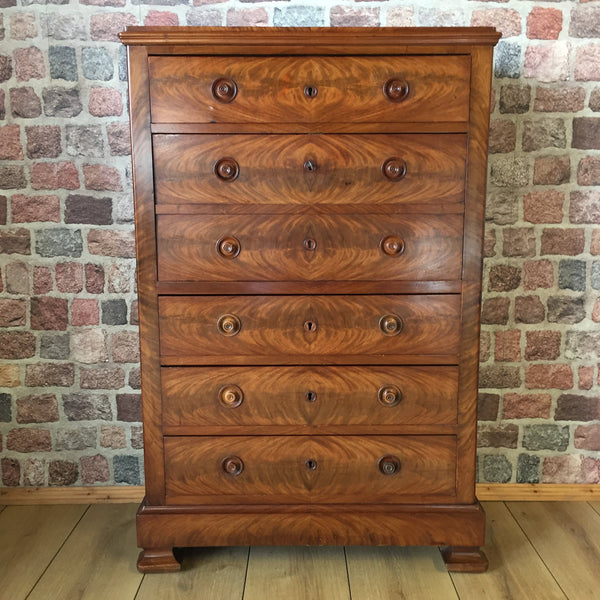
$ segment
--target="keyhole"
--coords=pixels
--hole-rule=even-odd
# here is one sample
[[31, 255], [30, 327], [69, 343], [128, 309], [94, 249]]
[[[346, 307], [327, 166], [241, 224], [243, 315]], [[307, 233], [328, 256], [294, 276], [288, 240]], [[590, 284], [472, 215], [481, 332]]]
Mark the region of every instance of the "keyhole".
[[308, 332], [315, 332], [317, 329], [317, 325], [315, 322], [311, 321], [306, 321], [304, 324], [304, 329]]
[[317, 397], [317, 393], [311, 391], [307, 391], [305, 394], [306, 400], [311, 403], [316, 401]]
[[304, 93], [307, 98], [313, 98], [317, 95], [318, 91], [318, 90], [315, 86], [309, 85], [304, 88]]
[[306, 238], [303, 242], [303, 246], [306, 250], [310, 251], [314, 251], [316, 248], [316, 241], [312, 238]]
[[306, 468], [313, 471], [317, 469], [317, 461], [313, 459], [307, 459], [305, 462], [305, 464]]

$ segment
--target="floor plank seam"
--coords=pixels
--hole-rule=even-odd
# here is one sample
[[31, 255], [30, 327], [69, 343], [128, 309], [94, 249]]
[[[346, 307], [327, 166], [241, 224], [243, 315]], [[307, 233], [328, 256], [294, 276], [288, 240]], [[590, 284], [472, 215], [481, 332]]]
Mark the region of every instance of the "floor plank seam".
[[346, 546], [343, 547], [345, 565], [346, 569], [346, 573], [348, 588], [348, 592], [349, 600], [352, 600], [352, 591], [350, 582], [349, 571], [347, 556], [346, 550]]
[[565, 591], [556, 578], [554, 574], [551, 569], [541, 555], [538, 549], [528, 536], [525, 530], [517, 518], [514, 514], [508, 502], [504, 502], [505, 505], [509, 513], [523, 533], [525, 537], [554, 581], [567, 600], [569, 600], [569, 597]]
[[36, 580], [34, 584], [29, 591], [23, 600], [28, 600], [28, 599], [34, 591], [56, 558], [81, 522], [84, 517], [90, 509], [91, 505], [88, 505], [86, 509], [83, 512], [80, 517], [65, 537], [63, 541]]
[[242, 596], [240, 600], [244, 600], [246, 591], [246, 586], [248, 573], [250, 556], [251, 548], [253, 547], [249, 546], [248, 549], [244, 578], [242, 590]]
[[597, 513], [600, 518], [600, 505], [599, 503], [597, 508], [596, 506], [597, 502], [592, 502], [588, 501], [587, 504], [591, 507], [593, 511]]

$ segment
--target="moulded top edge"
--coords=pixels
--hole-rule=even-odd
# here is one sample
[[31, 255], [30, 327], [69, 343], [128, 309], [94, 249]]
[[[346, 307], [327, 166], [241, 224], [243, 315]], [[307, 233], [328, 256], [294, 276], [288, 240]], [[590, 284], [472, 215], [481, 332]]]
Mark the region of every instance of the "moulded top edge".
[[496, 45], [501, 35], [492, 27], [295, 27], [208, 27], [166, 26], [162, 27], [128, 26], [124, 32], [119, 33], [119, 37], [125, 45], [147, 45], [156, 46], [167, 45], [254, 46], [273, 46], [283, 47], [308, 44], [312, 46], [327, 45], [354, 46], [369, 46], [385, 44], [428, 46], [453, 45]]

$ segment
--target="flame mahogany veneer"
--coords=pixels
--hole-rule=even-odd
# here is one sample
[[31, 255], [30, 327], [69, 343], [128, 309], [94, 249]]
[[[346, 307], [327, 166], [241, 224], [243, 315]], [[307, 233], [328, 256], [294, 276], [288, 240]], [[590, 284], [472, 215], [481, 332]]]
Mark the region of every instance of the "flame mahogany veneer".
[[137, 518], [140, 572], [178, 571], [173, 547], [235, 545], [438, 545], [450, 570], [480, 572], [488, 567], [483, 552], [485, 516], [475, 496], [476, 406], [483, 225], [492, 52], [499, 35], [491, 28], [237, 28], [131, 27], [120, 36], [128, 51], [140, 328], [146, 493]]

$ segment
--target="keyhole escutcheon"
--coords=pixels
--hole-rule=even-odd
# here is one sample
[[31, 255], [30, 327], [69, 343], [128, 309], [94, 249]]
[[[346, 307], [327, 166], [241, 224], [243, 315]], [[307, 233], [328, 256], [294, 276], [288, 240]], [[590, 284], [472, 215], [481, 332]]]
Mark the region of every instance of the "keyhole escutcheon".
[[316, 332], [317, 328], [317, 324], [316, 322], [311, 320], [307, 320], [304, 324], [304, 328], [306, 332], [312, 333]]
[[312, 85], [306, 85], [304, 89], [304, 93], [305, 97], [312, 99], [313, 98], [318, 94], [318, 90], [316, 86]]

